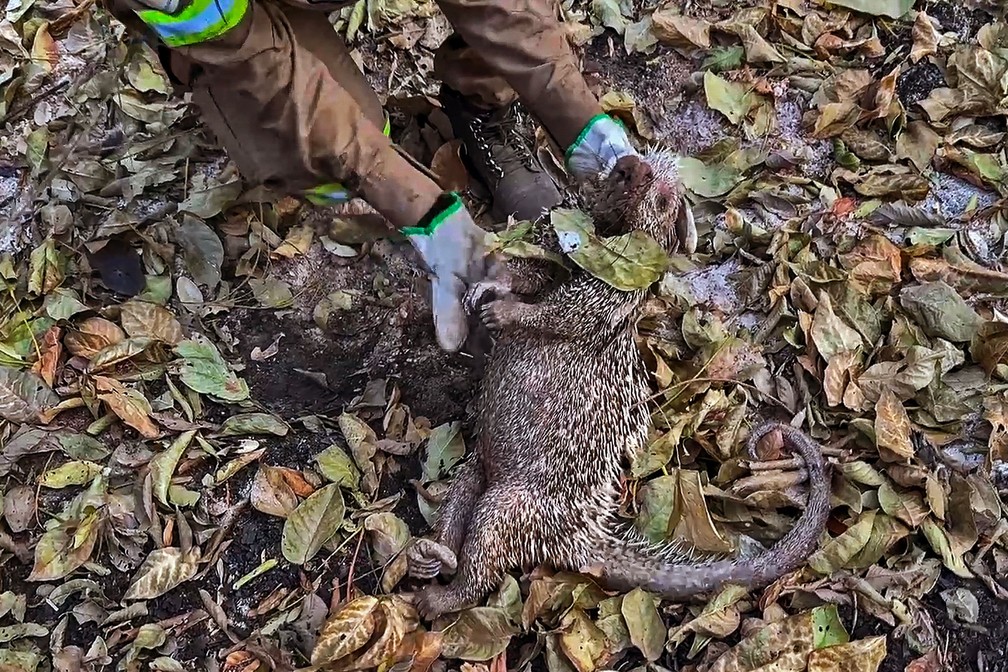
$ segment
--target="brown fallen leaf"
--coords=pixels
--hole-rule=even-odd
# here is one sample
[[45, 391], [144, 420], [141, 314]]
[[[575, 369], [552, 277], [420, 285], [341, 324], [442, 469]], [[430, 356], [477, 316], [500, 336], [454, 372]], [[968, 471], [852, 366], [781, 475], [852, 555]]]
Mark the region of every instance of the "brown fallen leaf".
[[44, 333], [39, 347], [40, 357], [32, 367], [32, 371], [38, 374], [51, 388], [54, 384], [57, 369], [62, 352], [62, 346], [61, 342], [62, 328], [54, 324]]
[[939, 34], [934, 21], [921, 8], [917, 13], [911, 33], [913, 44], [910, 55], [911, 62], [916, 63], [926, 57], [937, 53]]
[[132, 299], [121, 306], [120, 320], [125, 331], [132, 337], [147, 337], [155, 339], [173, 346], [182, 341], [185, 337], [183, 329], [173, 314], [162, 306], [137, 299]]
[[152, 411], [150, 404], [144, 396], [136, 390], [128, 388], [117, 380], [103, 376], [95, 376], [95, 386], [98, 393], [98, 398], [107, 405], [110, 410], [126, 424], [134, 429], [146, 438], [157, 438], [161, 432], [149, 416]]
[[126, 333], [115, 323], [100, 317], [90, 317], [81, 322], [76, 328], [69, 329], [64, 339], [64, 343], [71, 354], [89, 359], [102, 350], [123, 341], [126, 337]]
[[469, 186], [469, 174], [459, 154], [461, 144], [460, 140], [453, 140], [442, 145], [435, 153], [432, 159], [431, 169], [438, 178], [438, 182], [443, 189], [460, 193], [464, 192]]
[[808, 657], [808, 672], [877, 672], [886, 654], [886, 639], [885, 635], [880, 635], [820, 649], [811, 652]]
[[903, 461], [908, 460], [914, 456], [914, 450], [910, 439], [911, 425], [909, 417], [900, 399], [888, 387], [883, 390], [875, 407], [876, 416], [875, 425], [876, 443], [882, 458], [887, 461]]

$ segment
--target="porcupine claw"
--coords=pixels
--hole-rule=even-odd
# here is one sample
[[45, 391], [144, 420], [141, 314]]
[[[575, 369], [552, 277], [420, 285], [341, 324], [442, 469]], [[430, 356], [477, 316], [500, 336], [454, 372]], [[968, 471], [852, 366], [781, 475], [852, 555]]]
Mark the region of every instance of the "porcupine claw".
[[452, 574], [457, 570], [457, 558], [451, 549], [435, 541], [423, 538], [415, 539], [413, 544], [407, 551], [408, 570], [411, 577], [423, 580], [434, 579], [439, 573]]

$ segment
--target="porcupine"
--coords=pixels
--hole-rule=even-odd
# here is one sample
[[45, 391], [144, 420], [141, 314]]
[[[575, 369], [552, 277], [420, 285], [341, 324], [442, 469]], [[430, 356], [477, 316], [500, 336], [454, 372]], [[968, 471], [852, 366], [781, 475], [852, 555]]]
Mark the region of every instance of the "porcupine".
[[[694, 559], [691, 553], [672, 554], [647, 542], [634, 526], [621, 523], [618, 516], [619, 488], [626, 457], [644, 447], [651, 422], [647, 408], [650, 387], [645, 364], [633, 337], [636, 318], [647, 296], [646, 290], [624, 292], [576, 268], [571, 277], [542, 292], [549, 273], [511, 273], [509, 286], [485, 292], [479, 313], [496, 336], [475, 401], [474, 453], [460, 465], [438, 514], [435, 540], [419, 538], [407, 552], [411, 576], [431, 580], [441, 573], [456, 573], [449, 585], [427, 584], [414, 596], [419, 611], [426, 619], [472, 606], [486, 597], [510, 569], [546, 563], [557, 569], [594, 574], [605, 587], [626, 591], [638, 586], [671, 599], [684, 600], [705, 594], [728, 582], [756, 589], [801, 566], [817, 544], [829, 511], [829, 482], [821, 448], [796, 428], [767, 422], [750, 433], [749, 450], [770, 431], [780, 430], [785, 446], [804, 458], [810, 490], [805, 509], [796, 525], [770, 549], [752, 560]], [[593, 198], [592, 212], [598, 225], [619, 231], [642, 230], [671, 252], [683, 234], [678, 159], [670, 152], [654, 151], [619, 160]], [[517, 300], [514, 295], [539, 296], [533, 304]]]

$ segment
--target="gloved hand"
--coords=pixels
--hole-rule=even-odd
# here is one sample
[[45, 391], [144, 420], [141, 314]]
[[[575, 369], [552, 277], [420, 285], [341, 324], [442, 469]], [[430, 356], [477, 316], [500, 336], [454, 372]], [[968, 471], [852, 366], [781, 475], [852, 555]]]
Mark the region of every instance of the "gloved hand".
[[[578, 182], [602, 181], [606, 179], [619, 159], [629, 155], [637, 156], [646, 161], [646, 157], [641, 157], [630, 141], [623, 125], [607, 115], [601, 114], [590, 120], [577, 139], [566, 152], [567, 167]], [[698, 236], [694, 219], [688, 203], [684, 197], [678, 210], [679, 215], [675, 224], [677, 241], [688, 255], [695, 252]]]
[[461, 301], [469, 286], [484, 280], [488, 276], [490, 265], [486, 232], [476, 225], [458, 194], [450, 193], [441, 196], [428, 214], [416, 226], [405, 228], [402, 232], [418, 252], [432, 275], [432, 304], [435, 329], [439, 346], [449, 352], [458, 352], [466, 338], [468, 330], [467, 318]]
[[607, 115], [601, 113], [590, 120], [575, 142], [566, 151], [566, 160], [568, 168], [578, 183], [599, 179], [604, 180], [620, 158], [629, 155], [638, 155], [637, 150], [632, 145], [623, 125]]

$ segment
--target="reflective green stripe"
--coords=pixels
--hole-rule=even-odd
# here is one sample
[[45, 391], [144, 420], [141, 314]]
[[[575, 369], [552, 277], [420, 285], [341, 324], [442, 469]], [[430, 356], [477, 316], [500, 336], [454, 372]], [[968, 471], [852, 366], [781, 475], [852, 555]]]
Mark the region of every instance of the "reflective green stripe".
[[137, 15], [156, 32], [167, 46], [176, 47], [192, 45], [218, 38], [239, 24], [249, 9], [249, 0], [194, 0], [178, 14], [170, 14], [151, 9], [136, 11]]
[[[305, 196], [309, 202], [321, 206], [337, 204], [343, 203], [349, 200], [349, 192], [342, 184], [335, 182], [320, 185], [306, 191]], [[390, 136], [391, 128], [389, 116], [386, 113], [383, 133], [386, 137]]]

